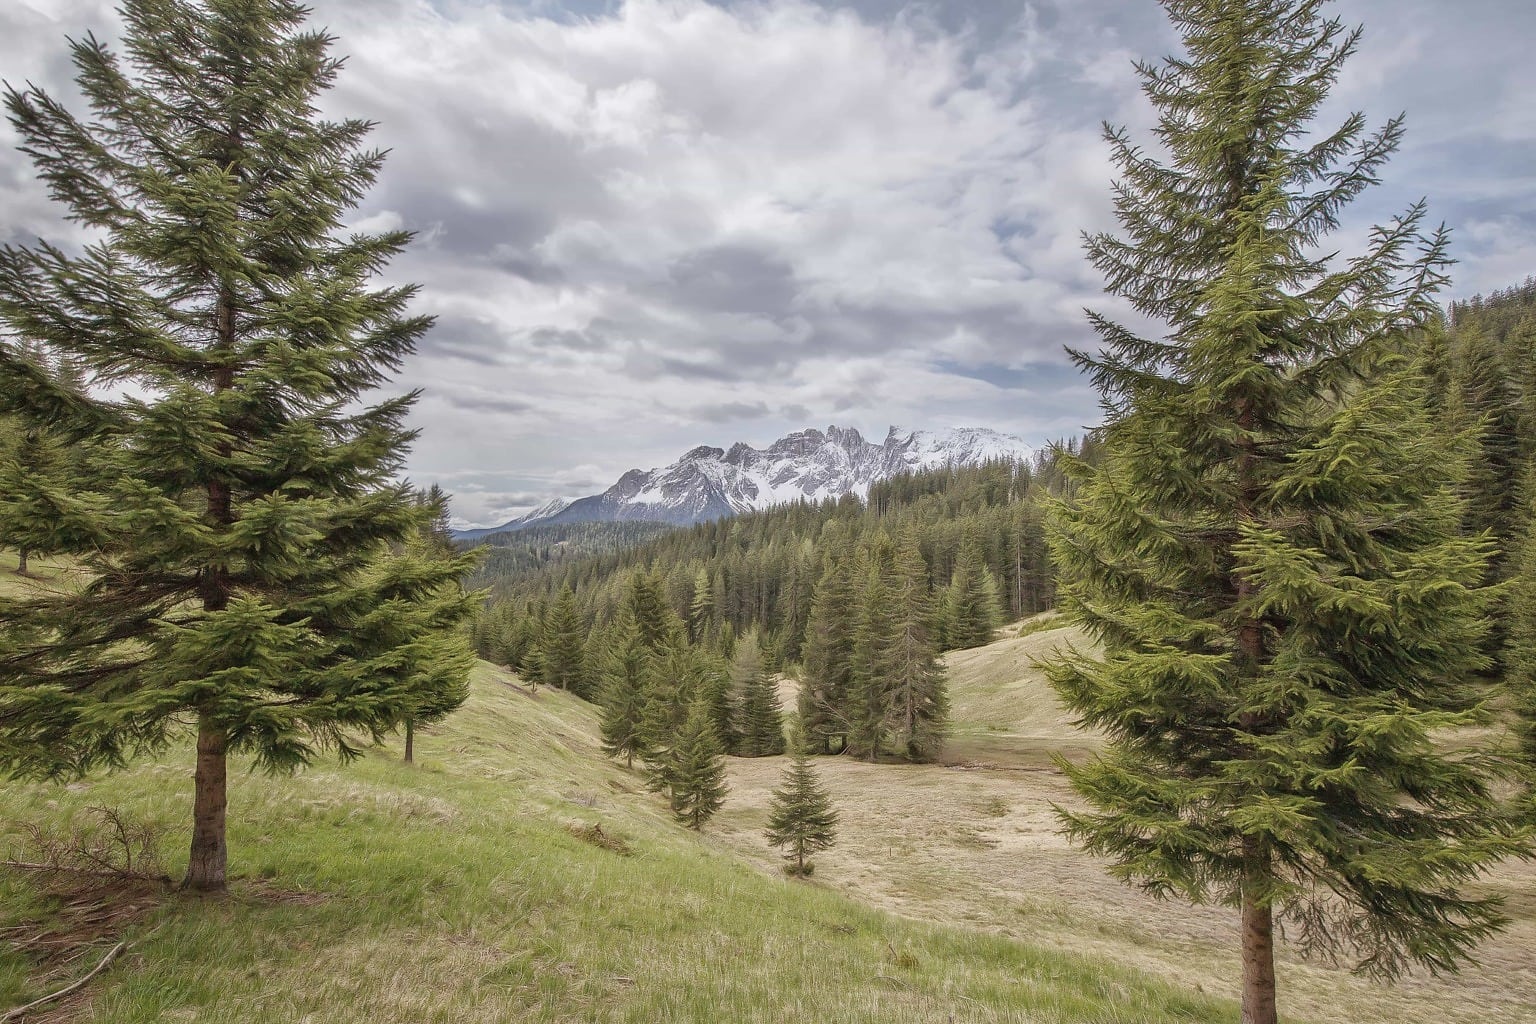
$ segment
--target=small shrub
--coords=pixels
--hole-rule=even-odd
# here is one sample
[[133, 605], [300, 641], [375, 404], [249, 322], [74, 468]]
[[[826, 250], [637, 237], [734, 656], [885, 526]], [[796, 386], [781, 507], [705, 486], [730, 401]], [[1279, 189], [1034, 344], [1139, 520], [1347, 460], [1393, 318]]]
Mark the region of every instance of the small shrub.
[[574, 837], [589, 844], [623, 856], [630, 856], [634, 853], [633, 845], [625, 838], [619, 835], [606, 832], [599, 823], [590, 823], [573, 822], [566, 825], [566, 830]]

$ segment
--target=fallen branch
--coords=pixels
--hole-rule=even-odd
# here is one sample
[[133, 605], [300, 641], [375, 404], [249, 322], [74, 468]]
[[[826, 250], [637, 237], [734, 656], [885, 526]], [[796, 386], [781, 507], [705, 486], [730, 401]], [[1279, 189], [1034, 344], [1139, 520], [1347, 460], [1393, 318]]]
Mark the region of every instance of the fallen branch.
[[121, 879], [141, 879], [168, 883], [173, 881], [169, 875], [148, 875], [126, 870], [89, 868], [57, 864], [28, 862], [13, 860], [0, 861], [0, 866], [33, 871], [56, 872]]
[[120, 942], [112, 948], [95, 968], [79, 980], [64, 988], [11, 1011], [0, 1017], [0, 1024], [21, 1020], [26, 1013], [38, 1007], [68, 995], [82, 988], [105, 969], [126, 948], [126, 942]]

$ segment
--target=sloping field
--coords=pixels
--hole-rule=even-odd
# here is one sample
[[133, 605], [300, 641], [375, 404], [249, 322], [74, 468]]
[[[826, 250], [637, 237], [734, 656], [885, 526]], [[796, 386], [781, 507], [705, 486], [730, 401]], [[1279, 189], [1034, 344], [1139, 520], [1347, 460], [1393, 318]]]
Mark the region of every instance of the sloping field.
[[[978, 929], [1145, 969], [1190, 991], [1233, 996], [1240, 990], [1235, 911], [1154, 900], [1111, 880], [1099, 864], [1057, 835], [1052, 805], [1072, 806], [1077, 799], [1052, 763], [1052, 755], [1087, 756], [1097, 743], [1074, 730], [1033, 661], [1063, 643], [1084, 643], [1076, 630], [1056, 627], [948, 656], [956, 733], [942, 766], [874, 765], [827, 757], [815, 762], [842, 816], [839, 844], [817, 858], [817, 879], [871, 904], [921, 920], [965, 923]], [[1284, 1019], [1367, 1024], [1536, 1022], [1536, 866], [1510, 863], [1485, 882], [1485, 889], [1505, 895], [1515, 926], [1482, 948], [1482, 965], [1450, 979], [1415, 976], [1389, 986], [1368, 982], [1342, 970], [1305, 962], [1283, 948], [1278, 973]], [[761, 845], [771, 790], [778, 782], [784, 758], [731, 761], [732, 795], [713, 829], [725, 842], [769, 871], [778, 863]]]
[[[1236, 1021], [1234, 1007], [1126, 967], [977, 929], [918, 923], [847, 898], [829, 861], [826, 881], [803, 885], [757, 869], [712, 835], [696, 836], [667, 821], [634, 775], [598, 756], [594, 709], [559, 692], [526, 693], [509, 675], [481, 666], [467, 708], [418, 741], [419, 767], [403, 766], [395, 750], [380, 750], [345, 770], [325, 766], [290, 779], [231, 772], [231, 868], [238, 876], [228, 900], [182, 897], [160, 886], [46, 878], [35, 872], [0, 868], [0, 1013], [80, 977], [120, 938], [128, 951], [84, 991], [28, 1018], [29, 1024], [195, 1022], [615, 1022], [917, 1022]], [[0, 851], [28, 858], [27, 822], [56, 829], [88, 820], [95, 805], [166, 829], [166, 869], [176, 876], [184, 858], [191, 790], [189, 751], [178, 749], [119, 774], [67, 786], [6, 783], [0, 794]], [[582, 839], [570, 826], [602, 828]]]

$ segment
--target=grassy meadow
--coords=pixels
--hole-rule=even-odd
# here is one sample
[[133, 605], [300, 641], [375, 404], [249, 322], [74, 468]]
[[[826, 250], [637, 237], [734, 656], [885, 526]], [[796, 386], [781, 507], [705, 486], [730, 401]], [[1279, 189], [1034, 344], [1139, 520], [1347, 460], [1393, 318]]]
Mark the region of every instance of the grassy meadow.
[[[1006, 630], [989, 646], [948, 654], [955, 731], [942, 765], [871, 765], [833, 757], [815, 762], [842, 815], [838, 846], [817, 857], [817, 879], [866, 903], [915, 919], [952, 923], [1144, 970], [1189, 992], [1234, 995], [1240, 991], [1237, 914], [1230, 908], [1158, 901], [1109, 879], [1100, 864], [1059, 836], [1052, 805], [1074, 805], [1076, 798], [1051, 758], [1087, 756], [1098, 741], [1072, 727], [1034, 661], [1060, 645], [1087, 641], [1047, 615]], [[1345, 969], [1307, 962], [1281, 943], [1277, 965], [1282, 1016], [1286, 1020], [1364, 1024], [1463, 1024], [1536, 1022], [1536, 864], [1506, 863], [1480, 889], [1504, 895], [1513, 927], [1480, 948], [1481, 965], [1442, 979], [1420, 973], [1387, 986], [1356, 977]], [[710, 828], [725, 843], [770, 872], [775, 860], [759, 839], [783, 759], [730, 760], [731, 797]]]
[[[839, 846], [819, 856], [811, 883], [786, 880], [760, 834], [784, 758], [731, 761], [727, 806], [698, 836], [673, 824], [636, 774], [600, 756], [595, 709], [559, 691], [528, 692], [515, 677], [482, 663], [465, 709], [417, 738], [418, 766], [402, 765], [397, 742], [345, 767], [326, 762], [294, 777], [272, 778], [231, 767], [229, 898], [185, 897], [166, 885], [0, 868], [0, 1014], [84, 975], [117, 940], [129, 943], [123, 956], [84, 990], [27, 1016], [28, 1024], [198, 1022], [724, 1021], [955, 1022], [1236, 1022], [1237, 962], [1230, 911], [1155, 903], [1109, 881], [1097, 865], [1056, 836], [1049, 806], [1072, 799], [1049, 756], [1082, 756], [1094, 743], [1069, 728], [1032, 661], [1072, 634], [1045, 622], [1033, 631], [950, 657], [957, 732], [946, 765], [905, 766], [817, 760], [842, 814]], [[1386, 988], [1284, 957], [1280, 976], [1287, 1019], [1317, 1021], [1536, 1021], [1536, 872], [1512, 866], [1488, 884], [1510, 895], [1518, 926], [1487, 949], [1486, 966], [1452, 981], [1421, 978]], [[163, 832], [164, 871], [177, 878], [184, 864], [191, 805], [191, 750], [183, 746], [121, 772], [63, 785], [6, 782], [0, 794], [0, 853], [22, 861], [35, 857], [27, 824], [61, 833], [108, 806]], [[68, 567], [40, 563], [37, 581], [0, 571], [0, 588], [68, 584]]]

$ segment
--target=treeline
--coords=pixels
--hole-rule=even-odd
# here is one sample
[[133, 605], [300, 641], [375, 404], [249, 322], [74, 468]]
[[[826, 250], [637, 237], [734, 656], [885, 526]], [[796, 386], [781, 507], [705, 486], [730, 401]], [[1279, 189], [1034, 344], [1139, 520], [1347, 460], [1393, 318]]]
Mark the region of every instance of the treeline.
[[1507, 587], [1488, 645], [1491, 674], [1503, 676], [1522, 715], [1522, 738], [1527, 753], [1536, 758], [1536, 279], [1528, 278], [1523, 284], [1451, 305], [1444, 339], [1433, 342], [1428, 351], [1438, 415], [1448, 430], [1470, 432], [1474, 449], [1468, 487], [1467, 532], [1491, 536], [1494, 546], [1487, 579]]
[[475, 543], [480, 549], [481, 563], [465, 582], [470, 589], [481, 589], [533, 574], [549, 567], [635, 547], [679, 528], [670, 524], [646, 521], [621, 521], [536, 525], [520, 530], [491, 534]]
[[[873, 485], [865, 502], [850, 496], [817, 504], [799, 503], [674, 531], [635, 547], [550, 564], [489, 580], [493, 596], [487, 615], [495, 622], [480, 629], [494, 660], [514, 664], [536, 639], [562, 591], [571, 591], [579, 617], [598, 628], [615, 620], [631, 575], [642, 571], [659, 577], [667, 603], [685, 623], [691, 640], [726, 652], [734, 636], [756, 627], [772, 665], [785, 665], [801, 661], [817, 585], [830, 559], [841, 560], [863, 547], [910, 536], [925, 566], [927, 590], [934, 602], [934, 634], [943, 649], [984, 642], [994, 624], [1051, 607], [1054, 590], [1044, 536], [1042, 496], [1062, 486], [1054, 456], [1046, 452], [1029, 465], [1005, 463], [971, 467], [951, 467], [904, 475]], [[986, 628], [966, 619], [979, 614]]]
[[1529, 524], [1528, 504], [1521, 495], [1529, 489], [1529, 471], [1536, 454], [1536, 280], [1523, 285], [1451, 305], [1446, 340], [1432, 339], [1429, 347], [1437, 413], [1449, 429], [1472, 432], [1476, 447], [1468, 489], [1470, 501], [1468, 528], [1473, 532], [1488, 531], [1498, 543], [1493, 568], [1495, 580], [1508, 578], [1512, 555]]

